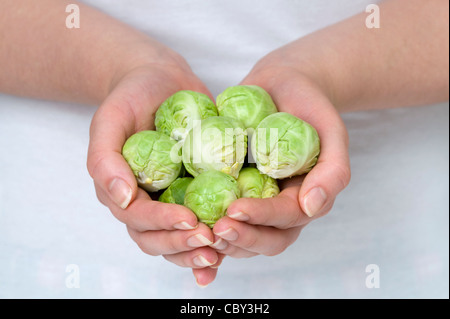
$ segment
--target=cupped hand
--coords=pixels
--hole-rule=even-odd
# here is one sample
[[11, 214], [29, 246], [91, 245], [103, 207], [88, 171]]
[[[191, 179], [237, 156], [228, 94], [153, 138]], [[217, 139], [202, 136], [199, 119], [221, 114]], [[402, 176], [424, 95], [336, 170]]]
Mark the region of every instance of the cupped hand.
[[241, 84], [259, 85], [269, 93], [280, 111], [291, 113], [315, 127], [319, 135], [321, 143], [321, 152], [316, 166], [306, 175], [280, 180], [280, 194], [274, 198], [260, 199], [241, 198], [232, 203], [227, 210], [227, 216], [219, 220], [214, 227], [215, 243], [221, 247], [218, 251], [223, 254], [238, 258], [249, 257], [260, 254], [272, 256], [282, 252], [297, 239], [302, 229], [311, 221], [327, 214], [331, 209], [336, 197], [350, 182], [350, 168], [348, 152], [348, 137], [346, 128], [340, 116], [322, 87], [311, 77], [303, 73], [296, 68], [270, 56], [258, 63]]
[[159, 105], [172, 94], [180, 90], [191, 90], [204, 93], [211, 97], [211, 93], [193, 73], [184, 60], [172, 52], [167, 52], [170, 59], [164, 60], [164, 50], [159, 50], [158, 57], [155, 62], [151, 59], [126, 71], [115, 80], [108, 95], [96, 112], [91, 123], [87, 167], [93, 179], [98, 199], [107, 206], [115, 217], [126, 225], [130, 236], [145, 253], [152, 255], [159, 255], [179, 266], [193, 268], [199, 285], [209, 284], [214, 278], [222, 257], [213, 248], [207, 247], [214, 242], [213, 234], [208, 226], [197, 222], [196, 216], [188, 209], [180, 205], [162, 203], [152, 199], [147, 192], [138, 187], [135, 177], [121, 154], [122, 147], [128, 137], [141, 130], [154, 129], [154, 115]]

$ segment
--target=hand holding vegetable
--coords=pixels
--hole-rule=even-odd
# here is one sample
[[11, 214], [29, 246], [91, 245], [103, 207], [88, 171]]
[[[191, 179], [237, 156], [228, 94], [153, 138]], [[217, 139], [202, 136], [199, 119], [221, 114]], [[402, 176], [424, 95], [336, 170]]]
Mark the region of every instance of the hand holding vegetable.
[[[122, 155], [122, 149], [127, 139], [135, 133], [155, 129], [154, 116], [160, 104], [177, 91], [186, 90], [201, 92], [207, 96], [212, 96], [204, 85], [192, 72], [184, 60], [175, 53], [159, 44], [151, 43], [154, 47], [138, 50], [145, 57], [138, 66], [133, 59], [133, 64], [117, 73], [117, 78], [113, 79], [110, 92], [97, 111], [91, 125], [88, 159], [88, 168], [93, 179], [99, 200], [108, 207], [116, 218], [125, 224], [131, 237], [145, 253], [153, 255], [162, 255], [168, 260], [183, 267], [200, 268], [199, 276], [208, 283], [214, 279], [217, 269], [205, 267], [217, 263], [221, 258], [217, 251], [207, 246], [213, 242], [213, 235], [209, 227], [198, 222], [196, 217], [192, 211], [180, 205], [163, 203], [152, 199], [148, 193], [138, 185], [138, 177], [142, 185], [151, 185], [161, 189], [167, 187], [180, 171], [181, 163], [164, 167], [156, 166], [156, 159], [161, 157], [167, 158], [168, 147], [176, 143], [167, 138], [161, 138], [160, 133], [154, 132], [149, 135], [160, 137], [149, 142], [136, 141], [125, 146], [125, 157], [131, 156], [133, 148], [139, 155], [133, 159], [132, 170]], [[145, 158], [149, 154], [152, 161]]]
[[[367, 29], [364, 22], [367, 16], [364, 12], [300, 38], [270, 53], [258, 62], [242, 83], [261, 86], [268, 91], [280, 111], [290, 113], [309, 123], [317, 130], [321, 143], [321, 154], [315, 167], [303, 179], [297, 178], [281, 183], [281, 194], [271, 199], [239, 199], [228, 207], [228, 216], [215, 224], [214, 232], [230, 236], [229, 247], [221, 252], [236, 256], [247, 256], [258, 253], [269, 254], [279, 253], [295, 240], [301, 229], [311, 220], [324, 215], [330, 210], [336, 197], [349, 184], [350, 174], [347, 131], [337, 112], [418, 105], [426, 105], [448, 100], [448, 51], [448, 1], [412, 1], [406, 8], [403, 1], [392, 0], [380, 2], [380, 10], [383, 14], [381, 29]], [[233, 237], [228, 229], [236, 231]]]
[[[350, 170], [347, 146], [348, 137], [345, 127], [338, 113], [325, 92], [311, 77], [291, 67], [286, 67], [285, 52], [274, 52], [259, 62], [244, 80], [243, 84], [259, 85], [268, 91], [280, 112], [267, 117], [260, 123], [261, 127], [280, 126], [279, 134], [282, 138], [278, 147], [277, 161], [270, 160], [269, 152], [263, 156], [261, 146], [255, 145], [259, 136], [253, 136], [252, 149], [256, 161], [262, 171], [277, 177], [294, 175], [309, 172], [306, 176], [300, 176], [279, 180], [280, 192], [279, 196], [264, 199], [256, 198], [240, 198], [228, 207], [227, 216], [217, 222], [214, 227], [215, 238], [224, 240], [229, 244], [220, 253], [236, 257], [250, 257], [258, 254], [271, 255], [279, 254], [295, 241], [303, 228], [312, 220], [325, 215], [331, 208], [337, 195], [349, 182]], [[282, 134], [303, 135], [300, 140], [296, 140], [294, 135], [290, 137], [297, 142], [290, 144], [287, 136]], [[320, 157], [316, 157], [319, 140], [320, 136]], [[282, 116], [282, 111], [293, 115]], [[305, 138], [309, 143], [301, 145]], [[305, 126], [299, 119], [306, 121]], [[316, 129], [310, 129], [309, 124]], [[316, 165], [310, 170], [315, 161]]]
[[[251, 198], [266, 200], [277, 196], [280, 192], [277, 181], [273, 178], [283, 179], [302, 175], [309, 172], [317, 162], [320, 152], [320, 141], [316, 130], [308, 123], [286, 112], [278, 112], [275, 104], [270, 96], [262, 87], [241, 85], [226, 89], [220, 96], [219, 116], [215, 116], [215, 107], [205, 95], [190, 91], [179, 91], [163, 102], [157, 112], [155, 122], [157, 131], [142, 131], [134, 134], [127, 139], [122, 151], [140, 186], [150, 192], [166, 189], [158, 200], [167, 203], [175, 203], [191, 209], [201, 224], [214, 228], [215, 242], [204, 242], [214, 248], [237, 257], [263, 253], [278, 241], [293, 238], [285, 231], [273, 232], [264, 234], [270, 228], [260, 227], [261, 235], [265, 238], [257, 238], [259, 234], [251, 227], [245, 230], [243, 224], [220, 231], [220, 227], [234, 219], [242, 221], [247, 221], [250, 217], [241, 211], [234, 213], [228, 208], [240, 198]], [[247, 133], [251, 135], [251, 153], [256, 161], [256, 168], [251, 166], [241, 169], [247, 159]], [[181, 164], [192, 177], [177, 178], [181, 171]], [[239, 243], [246, 240], [253, 240], [251, 247], [239, 247]], [[299, 227], [295, 227], [288, 232], [297, 236]], [[205, 104], [212, 112], [203, 112]], [[239, 237], [239, 227], [244, 236]], [[199, 275], [202, 271], [198, 270], [193, 273]]]

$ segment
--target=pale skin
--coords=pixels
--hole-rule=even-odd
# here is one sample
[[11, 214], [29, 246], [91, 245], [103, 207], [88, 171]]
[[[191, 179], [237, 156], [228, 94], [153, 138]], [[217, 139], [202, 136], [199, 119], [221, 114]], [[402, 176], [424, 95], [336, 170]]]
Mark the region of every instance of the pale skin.
[[325, 215], [330, 211], [337, 196], [350, 181], [347, 132], [340, 116], [341, 112], [369, 109], [430, 104], [448, 100], [449, 2], [445, 0], [424, 1], [418, 0], [391, 0], [380, 4], [381, 29], [369, 29], [365, 27], [366, 12], [362, 13], [288, 44], [268, 54], [258, 61], [242, 83], [260, 85], [271, 94], [279, 109], [293, 114], [312, 124], [318, 131], [322, 145], [319, 162], [308, 175], [282, 182], [280, 195], [270, 199], [240, 199], [231, 204], [226, 217], [218, 221], [212, 230], [198, 222], [194, 214], [183, 206], [159, 203], [137, 186], [135, 178], [121, 155], [121, 148], [127, 137], [140, 130], [153, 128], [154, 113], [161, 102], [178, 90], [187, 89], [202, 92], [213, 98], [206, 85], [197, 78], [181, 55], [134, 29], [92, 8], [79, 4], [83, 27], [69, 30], [65, 26], [66, 6], [75, 1], [47, 0], [2, 0], [0, 8], [0, 91], [30, 97], [87, 103], [100, 106], [92, 120], [87, 166], [94, 183], [99, 200], [108, 207], [116, 218], [125, 224], [131, 237], [146, 254], [159, 255], [180, 266], [192, 268], [198, 284], [204, 286], [213, 281], [224, 256], [249, 257], [260, 254], [273, 256], [282, 252], [297, 239], [303, 227], [313, 220]]

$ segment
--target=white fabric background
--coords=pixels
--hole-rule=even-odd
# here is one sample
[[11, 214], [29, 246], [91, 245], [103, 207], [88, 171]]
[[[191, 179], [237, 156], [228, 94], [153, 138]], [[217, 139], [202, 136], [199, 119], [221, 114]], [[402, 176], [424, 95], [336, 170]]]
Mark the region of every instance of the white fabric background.
[[[119, 222], [97, 201], [92, 181], [86, 170], [88, 130], [95, 107], [74, 104], [43, 101], [0, 95], [0, 298], [318, 298], [448, 298], [449, 182], [449, 103], [423, 107], [343, 114], [350, 136], [350, 152], [353, 176], [349, 187], [339, 196], [331, 213], [307, 226], [297, 241], [280, 255], [273, 257], [260, 256], [248, 259], [225, 259], [214, 282], [204, 290], [196, 286], [190, 269], [180, 268], [159, 257], [146, 256], [130, 239], [123, 224]], [[227, 87], [240, 81], [260, 57], [289, 41], [363, 10], [369, 1], [313, 1], [272, 1], [94, 1], [98, 7], [148, 33], [184, 55], [194, 70], [216, 95]], [[366, 267], [374, 263], [380, 268], [380, 288], [366, 288]], [[80, 270], [80, 288], [68, 288], [65, 283], [71, 273], [65, 270], [74, 263]]]

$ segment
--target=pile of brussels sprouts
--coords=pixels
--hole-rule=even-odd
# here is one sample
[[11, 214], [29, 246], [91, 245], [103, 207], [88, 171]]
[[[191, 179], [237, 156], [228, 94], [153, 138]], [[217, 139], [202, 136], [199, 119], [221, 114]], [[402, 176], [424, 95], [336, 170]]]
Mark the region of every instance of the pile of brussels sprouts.
[[320, 142], [316, 130], [308, 123], [288, 113], [278, 111], [270, 95], [260, 87], [252, 85], [239, 85], [228, 88], [217, 96], [216, 104], [207, 96], [201, 93], [185, 90], [175, 93], [162, 103], [155, 114], [155, 130], [141, 131], [129, 137], [123, 147], [122, 153], [136, 177], [139, 186], [149, 192], [162, 192], [158, 198], [162, 202], [179, 204], [190, 208], [202, 222], [213, 228], [216, 221], [225, 215], [228, 207], [235, 200], [242, 197], [265, 198], [276, 196], [280, 191], [276, 180], [308, 173], [316, 163], [320, 152]]

